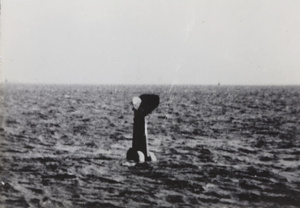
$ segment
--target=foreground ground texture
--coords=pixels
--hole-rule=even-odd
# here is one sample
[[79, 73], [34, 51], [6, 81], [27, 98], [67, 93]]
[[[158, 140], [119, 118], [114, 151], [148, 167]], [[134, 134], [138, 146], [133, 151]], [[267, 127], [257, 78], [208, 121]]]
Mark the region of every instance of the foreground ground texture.
[[[300, 207], [300, 122], [300, 87], [239, 87], [183, 86], [170, 88], [165, 86], [56, 86], [7, 85], [1, 88], [0, 166], [0, 207], [94, 207], [283, 207]], [[161, 104], [152, 114], [148, 125], [150, 148], [158, 158], [158, 162], [133, 166], [125, 160], [127, 150], [131, 145], [133, 118], [130, 103], [131, 98], [142, 93], [155, 93], [161, 96]]]

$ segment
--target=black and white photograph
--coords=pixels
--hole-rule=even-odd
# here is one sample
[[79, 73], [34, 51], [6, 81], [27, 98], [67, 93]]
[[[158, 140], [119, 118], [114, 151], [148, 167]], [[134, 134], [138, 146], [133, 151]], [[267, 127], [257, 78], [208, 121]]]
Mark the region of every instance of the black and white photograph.
[[212, 208], [300, 208], [300, 1], [295, 0], [0, 0], [0, 208]]

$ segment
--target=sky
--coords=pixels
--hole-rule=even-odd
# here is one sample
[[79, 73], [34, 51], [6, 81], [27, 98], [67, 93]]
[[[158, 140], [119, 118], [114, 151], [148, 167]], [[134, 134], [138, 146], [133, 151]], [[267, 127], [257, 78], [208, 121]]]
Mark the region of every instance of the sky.
[[1, 0], [1, 62], [0, 81], [27, 83], [85, 84], [184, 84], [213, 85], [219, 83], [227, 85], [300, 85], [300, 0], [159, 0]]

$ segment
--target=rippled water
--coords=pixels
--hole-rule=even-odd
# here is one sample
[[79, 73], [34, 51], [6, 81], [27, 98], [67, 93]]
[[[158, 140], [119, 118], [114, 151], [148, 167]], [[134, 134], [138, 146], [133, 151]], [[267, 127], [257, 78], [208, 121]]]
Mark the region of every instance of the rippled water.
[[[2, 88], [0, 115], [3, 122], [0, 129], [1, 174], [0, 179], [0, 207], [145, 207], [300, 207], [300, 87], [296, 87], [184, 86], [170, 88], [166, 86], [83, 86], [7, 85]], [[133, 164], [126, 162], [126, 153], [131, 144], [133, 117], [130, 104], [131, 98], [142, 93], [155, 93], [161, 96], [161, 104], [152, 114], [148, 125], [150, 149], [158, 159], [157, 163]]]

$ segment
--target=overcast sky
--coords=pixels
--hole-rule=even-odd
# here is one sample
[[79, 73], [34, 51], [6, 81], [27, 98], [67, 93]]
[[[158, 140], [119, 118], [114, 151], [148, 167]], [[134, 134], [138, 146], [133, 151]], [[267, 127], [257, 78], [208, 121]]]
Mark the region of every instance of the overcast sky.
[[34, 0], [1, 0], [1, 79], [10, 82], [47, 83], [116, 84], [215, 84], [219, 83], [224, 84], [266, 85], [300, 84], [300, 0], [292, 0], [167, 0]]

